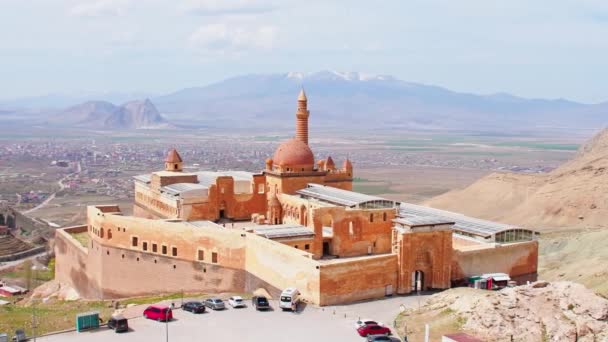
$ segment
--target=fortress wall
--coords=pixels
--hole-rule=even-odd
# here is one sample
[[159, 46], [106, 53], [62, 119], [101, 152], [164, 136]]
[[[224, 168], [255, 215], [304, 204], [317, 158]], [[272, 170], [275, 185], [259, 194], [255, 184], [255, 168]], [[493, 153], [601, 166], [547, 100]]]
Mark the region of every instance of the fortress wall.
[[60, 282], [68, 284], [77, 290], [83, 298], [99, 298], [101, 294], [99, 283], [99, 276], [100, 272], [99, 263], [93, 262], [89, 257], [88, 248], [84, 248], [81, 244], [70, 235], [70, 233], [79, 233], [87, 230], [87, 226], [79, 226], [55, 230], [55, 256], [56, 260], [55, 273], [55, 279]]
[[335, 260], [328, 264], [322, 264], [320, 267], [320, 305], [331, 305], [351, 302], [360, 300], [381, 298], [385, 296], [388, 285], [395, 293], [397, 289], [398, 268], [397, 255], [393, 254], [359, 258], [354, 258], [351, 260]]
[[480, 275], [484, 273], [506, 273], [515, 279], [534, 279], [537, 273], [538, 255], [538, 241], [530, 241], [501, 245], [497, 245], [491, 248], [463, 251], [457, 249], [453, 249], [452, 279], [457, 280], [476, 275]]
[[267, 283], [273, 287], [280, 290], [290, 287], [294, 287], [298, 288], [304, 298], [313, 303], [319, 304], [319, 263], [312, 259], [312, 254], [294, 248], [253, 234], [247, 233], [245, 238], [247, 243], [246, 254], [246, 270], [253, 275]]

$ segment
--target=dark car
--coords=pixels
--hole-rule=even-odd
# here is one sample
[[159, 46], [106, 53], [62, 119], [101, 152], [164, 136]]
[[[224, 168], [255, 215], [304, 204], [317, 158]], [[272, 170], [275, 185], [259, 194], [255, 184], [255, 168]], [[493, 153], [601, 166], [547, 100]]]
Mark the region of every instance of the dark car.
[[194, 313], [204, 313], [206, 308], [205, 309], [205, 305], [201, 302], [195, 301], [189, 301], [191, 302], [187, 302], [182, 305], [182, 310], [187, 311]]
[[143, 314], [145, 318], [150, 319], [161, 321], [171, 321], [173, 318], [172, 311], [169, 307], [162, 305], [152, 305], [145, 309]]
[[15, 335], [12, 338], [13, 341], [18, 342], [23, 342], [27, 341], [27, 338], [23, 329], [18, 329], [15, 331]]
[[113, 315], [108, 321], [107, 325], [109, 329], [114, 329], [116, 333], [125, 332], [129, 331], [128, 321], [124, 316], [120, 315]]
[[395, 337], [383, 335], [379, 335], [375, 334], [377, 335], [368, 335], [367, 340], [369, 342], [378, 342], [382, 341], [391, 342], [401, 342], [400, 339]]
[[214, 310], [221, 310], [225, 309], [225, 304], [221, 299], [217, 298], [208, 298], [210, 299], [206, 299], [204, 303], [206, 307], [207, 307]]
[[252, 304], [256, 309], [257, 310], [266, 310], [270, 309], [270, 305], [269, 302], [266, 297], [262, 296], [255, 296], [253, 297], [252, 298]]

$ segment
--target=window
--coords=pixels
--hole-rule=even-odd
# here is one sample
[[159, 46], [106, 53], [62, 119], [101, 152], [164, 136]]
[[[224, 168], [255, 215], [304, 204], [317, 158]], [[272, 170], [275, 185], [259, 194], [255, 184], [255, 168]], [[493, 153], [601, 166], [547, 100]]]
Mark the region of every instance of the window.
[[294, 248], [298, 249], [298, 245], [294, 245]]
[[132, 245], [133, 247], [137, 247], [138, 245], [138, 237], [132, 237]]
[[112, 238], [112, 232], [110, 228], [108, 231], [108, 240], [111, 240]]
[[174, 164], [174, 170], [177, 170], [178, 168], [178, 164]]
[[374, 214], [370, 214], [370, 216], [369, 221], [372, 222], [373, 222], [373, 218], [374, 220], [373, 215]]
[[176, 257], [177, 255], [177, 249], [176, 247], [172, 247], [172, 256]]
[[383, 213], [383, 220], [386, 221], [387, 221], [387, 213]]
[[145, 251], [149, 250], [148, 249], [148, 244], [147, 242], [143, 242], [142, 245], [142, 249]]
[[101, 230], [100, 237], [103, 238], [104, 238], [104, 230], [102, 227]]
[[197, 258], [199, 261], [203, 261], [204, 259], [204, 251], [202, 250], [198, 250], [198, 254]]
[[305, 244], [305, 248], [304, 246], [305, 250], [309, 250], [310, 249], [310, 245], [309, 244]]
[[265, 190], [265, 188], [264, 184], [259, 184], [258, 187], [258, 192], [259, 194], [263, 194]]
[[152, 245], [152, 252], [157, 253], [157, 245], [158, 244], [154, 243]]
[[162, 245], [161, 248], [162, 254], [166, 255], [167, 253], [167, 247], [166, 245]]
[[212, 252], [212, 263], [217, 263], [218, 261], [218, 256], [216, 252]]

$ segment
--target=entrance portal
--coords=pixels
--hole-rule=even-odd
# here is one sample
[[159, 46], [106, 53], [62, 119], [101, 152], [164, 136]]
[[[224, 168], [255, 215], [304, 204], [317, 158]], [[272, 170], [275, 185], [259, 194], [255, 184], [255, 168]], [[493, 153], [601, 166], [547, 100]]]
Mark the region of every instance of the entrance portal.
[[424, 272], [419, 270], [415, 270], [417, 271], [412, 272], [412, 292], [419, 292], [424, 290]]
[[329, 242], [325, 241], [324, 243], [323, 241], [323, 255], [330, 255], [330, 246]]
[[222, 219], [226, 218], [226, 203], [225, 201], [221, 201], [219, 207], [219, 218]]

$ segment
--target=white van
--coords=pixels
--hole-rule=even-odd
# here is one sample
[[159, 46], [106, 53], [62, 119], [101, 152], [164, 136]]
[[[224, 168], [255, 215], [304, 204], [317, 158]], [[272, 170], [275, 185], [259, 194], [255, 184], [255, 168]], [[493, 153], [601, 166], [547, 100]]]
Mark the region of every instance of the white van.
[[292, 287], [284, 289], [280, 295], [279, 306], [282, 310], [294, 310], [300, 298], [300, 294], [298, 290], [295, 288], [290, 288]]

